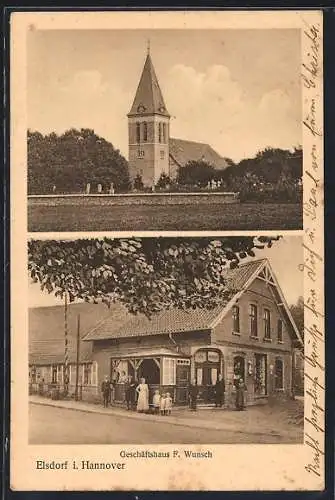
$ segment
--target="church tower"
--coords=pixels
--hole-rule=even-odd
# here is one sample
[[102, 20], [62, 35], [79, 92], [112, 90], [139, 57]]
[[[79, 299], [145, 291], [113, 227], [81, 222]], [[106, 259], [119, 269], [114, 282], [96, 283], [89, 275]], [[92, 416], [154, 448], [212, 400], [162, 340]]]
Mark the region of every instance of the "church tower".
[[145, 187], [151, 187], [155, 185], [163, 172], [169, 175], [169, 124], [170, 116], [167, 111], [151, 58], [150, 51], [149, 47], [143, 70], [132, 106], [128, 115], [129, 167], [131, 181], [139, 174]]

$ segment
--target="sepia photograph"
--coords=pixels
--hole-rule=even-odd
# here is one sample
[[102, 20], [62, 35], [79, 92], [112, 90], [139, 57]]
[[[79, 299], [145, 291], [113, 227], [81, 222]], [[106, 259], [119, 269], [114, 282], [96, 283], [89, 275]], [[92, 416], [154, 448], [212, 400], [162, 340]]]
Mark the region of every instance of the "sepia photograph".
[[38, 30], [30, 27], [27, 36], [27, 127], [28, 209], [28, 231], [213, 230], [265, 230], [302, 229], [302, 174], [303, 170], [302, 123], [301, 37], [299, 29], [153, 30], [140, 29], [132, 30]]
[[323, 23], [320, 11], [91, 12], [18, 12], [11, 19], [11, 138], [11, 368], [11, 489], [18, 491], [319, 491], [325, 487], [325, 371], [323, 189]]
[[304, 414], [303, 349], [304, 322], [302, 241], [300, 236], [268, 237], [170, 238], [35, 240], [29, 241], [29, 429], [30, 444], [200, 443], [302, 443]]

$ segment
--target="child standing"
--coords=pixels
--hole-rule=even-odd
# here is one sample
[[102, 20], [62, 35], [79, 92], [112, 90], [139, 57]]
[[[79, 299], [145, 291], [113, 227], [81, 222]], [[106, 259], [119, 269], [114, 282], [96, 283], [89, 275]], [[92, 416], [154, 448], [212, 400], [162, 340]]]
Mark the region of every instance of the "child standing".
[[172, 399], [170, 395], [170, 393], [166, 393], [165, 406], [165, 414], [167, 415], [171, 415], [172, 405]]
[[160, 409], [160, 405], [161, 397], [159, 391], [160, 390], [155, 390], [153, 398], [153, 406], [154, 412], [155, 414], [159, 414]]
[[165, 409], [166, 395], [163, 393], [160, 399], [160, 413], [161, 415], [165, 415]]

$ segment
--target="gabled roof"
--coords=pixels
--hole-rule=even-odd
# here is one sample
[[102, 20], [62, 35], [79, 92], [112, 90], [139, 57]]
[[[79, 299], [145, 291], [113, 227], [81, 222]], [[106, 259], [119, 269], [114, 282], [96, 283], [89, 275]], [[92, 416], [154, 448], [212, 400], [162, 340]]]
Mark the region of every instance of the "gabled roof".
[[[209, 331], [214, 321], [224, 309], [228, 301], [226, 299], [218, 306], [210, 310], [201, 308], [193, 310], [183, 310], [175, 308], [159, 312], [149, 319], [144, 315], [140, 314], [133, 317], [122, 325], [118, 325], [115, 321], [112, 315], [104, 320], [91, 331], [87, 335], [84, 339], [85, 341], [135, 337], [141, 336], [160, 335], [193, 331]], [[256, 260], [241, 265], [237, 268], [227, 271], [227, 276], [232, 291], [242, 289], [258, 269], [262, 267], [264, 260]]]
[[[29, 364], [38, 364], [36, 365], [64, 363], [64, 306], [59, 306], [32, 308], [29, 309]], [[76, 362], [77, 323], [78, 313], [80, 316], [80, 322], [81, 338], [83, 338], [99, 321], [112, 313], [105, 304], [95, 304], [81, 303], [68, 305], [68, 334], [69, 362]], [[92, 348], [91, 344], [84, 342], [80, 342], [80, 362], [90, 361]]]
[[170, 156], [179, 166], [183, 167], [188, 161], [198, 161], [202, 160], [205, 161], [217, 169], [225, 169], [228, 165], [225, 159], [218, 154], [209, 144], [185, 140], [170, 138], [169, 143], [169, 152]]
[[158, 114], [164, 116], [169, 117], [158, 81], [151, 58], [150, 54], [148, 53], [133, 103], [128, 116], [133, 116]]

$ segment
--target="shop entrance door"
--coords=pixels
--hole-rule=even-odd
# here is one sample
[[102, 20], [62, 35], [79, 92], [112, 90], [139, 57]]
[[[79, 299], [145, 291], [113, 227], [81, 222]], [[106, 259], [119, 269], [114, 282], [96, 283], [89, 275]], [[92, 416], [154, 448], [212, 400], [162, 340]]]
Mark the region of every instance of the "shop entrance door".
[[218, 376], [221, 372], [221, 354], [219, 351], [208, 349], [201, 349], [195, 353], [195, 358], [196, 378], [199, 391], [199, 401], [206, 404], [209, 403], [214, 403], [215, 397], [215, 386]]
[[[176, 404], [188, 404], [188, 395], [190, 379], [190, 364], [179, 364], [177, 359], [176, 372]], [[184, 362], [186, 360], [180, 360]]]

